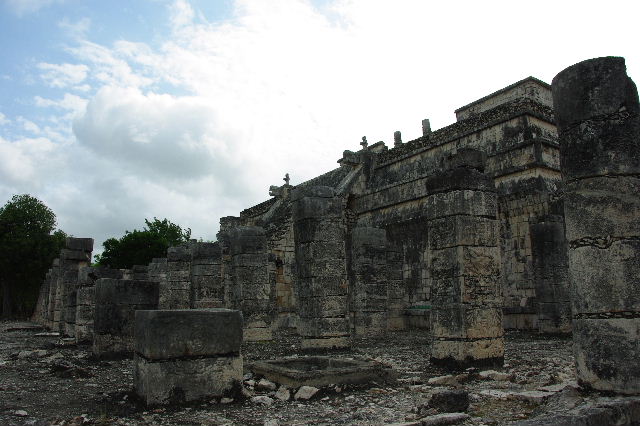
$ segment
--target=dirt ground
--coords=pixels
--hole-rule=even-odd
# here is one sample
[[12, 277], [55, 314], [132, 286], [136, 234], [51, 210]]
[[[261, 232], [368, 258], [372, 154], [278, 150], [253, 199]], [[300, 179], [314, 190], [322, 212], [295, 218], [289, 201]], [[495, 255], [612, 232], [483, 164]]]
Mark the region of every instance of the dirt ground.
[[[429, 364], [429, 335], [424, 331], [393, 332], [383, 338], [355, 338], [352, 350], [332, 353], [337, 356], [375, 360], [391, 366], [399, 375], [395, 383], [372, 383], [367, 386], [334, 386], [320, 389], [311, 399], [282, 401], [274, 397], [274, 391], [260, 391], [250, 385], [259, 380], [246, 369], [244, 397], [236, 397], [232, 402], [213, 400], [181, 407], [147, 408], [138, 402], [133, 392], [132, 359], [102, 361], [92, 358], [90, 346], [79, 346], [66, 339], [44, 333], [44, 329], [30, 323], [4, 322], [0, 324], [0, 425], [229, 425], [380, 425], [414, 421], [436, 413], [426, 405], [431, 394], [441, 389], [466, 389], [471, 402], [467, 414], [471, 417], [458, 424], [471, 425], [494, 425], [524, 419], [546, 410], [556, 393], [570, 393], [576, 398], [581, 398], [575, 385], [570, 338], [518, 333], [507, 333], [504, 374], [484, 377], [473, 371], [436, 380], [432, 378], [451, 374]], [[295, 336], [282, 334], [269, 343], [244, 343], [242, 351], [245, 365], [253, 361], [300, 354], [300, 341]], [[251, 399], [252, 395], [270, 396], [261, 403]], [[538, 391], [542, 386], [557, 385], [545, 388], [546, 392]]]

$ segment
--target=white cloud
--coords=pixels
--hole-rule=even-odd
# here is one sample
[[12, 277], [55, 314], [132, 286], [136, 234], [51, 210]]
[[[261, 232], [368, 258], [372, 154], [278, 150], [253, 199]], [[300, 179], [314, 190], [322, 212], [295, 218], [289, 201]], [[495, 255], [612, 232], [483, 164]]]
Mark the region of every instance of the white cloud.
[[80, 39], [86, 36], [91, 26], [91, 21], [87, 16], [76, 21], [70, 21], [67, 17], [58, 23], [58, 26], [65, 31], [66, 31], [69, 36]]
[[41, 77], [49, 86], [56, 88], [65, 88], [79, 84], [83, 82], [87, 76], [88, 69], [87, 65], [81, 64], [71, 64], [67, 63], [63, 64], [52, 64], [43, 62], [38, 64], [38, 68], [42, 70]]
[[112, 85], [128, 87], [142, 87], [147, 86], [153, 82], [150, 78], [132, 69], [131, 65], [122, 58], [118, 58], [118, 52], [109, 48], [89, 41], [83, 40], [77, 47], [69, 48], [68, 51], [87, 63], [91, 68], [91, 77], [97, 81], [98, 85]]
[[72, 114], [71, 118], [75, 115], [79, 114], [85, 110], [87, 104], [87, 100], [76, 95], [68, 93], [65, 93], [62, 99], [58, 100], [47, 99], [37, 96], [34, 98], [36, 106], [41, 107], [53, 107], [61, 109], [66, 111], [70, 111]]
[[11, 121], [8, 119], [6, 117], [3, 113], [0, 112], [0, 126], [3, 126], [10, 123]]
[[34, 122], [23, 117], [18, 117], [17, 121], [21, 124], [23, 129], [28, 132], [32, 134], [37, 136], [41, 134], [41, 130], [39, 126], [35, 123]]
[[14, 141], [8, 141], [0, 136], [0, 180], [5, 184], [11, 184], [21, 186], [37, 187], [41, 183], [37, 177], [40, 172], [44, 167], [42, 166], [52, 162], [51, 154], [54, 148], [53, 144], [47, 138], [25, 138]]
[[55, 3], [63, 3], [67, 0], [5, 0], [7, 5], [17, 16], [21, 17], [28, 14], [34, 13], [43, 8], [51, 5]]

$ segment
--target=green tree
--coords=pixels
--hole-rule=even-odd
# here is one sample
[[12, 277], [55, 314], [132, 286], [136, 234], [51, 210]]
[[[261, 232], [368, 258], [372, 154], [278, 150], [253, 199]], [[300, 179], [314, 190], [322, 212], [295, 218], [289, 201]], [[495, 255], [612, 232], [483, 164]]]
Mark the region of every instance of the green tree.
[[40, 286], [48, 268], [63, 246], [66, 239], [66, 234], [59, 230], [52, 233], [56, 225], [56, 217], [52, 210], [36, 198], [26, 194], [13, 196], [0, 210], [0, 283], [2, 303], [2, 318], [11, 318], [15, 314], [22, 317], [30, 315], [37, 301]]
[[192, 232], [189, 228], [184, 229], [166, 219], [160, 220], [154, 217], [153, 221], [145, 220], [145, 228], [141, 230], [125, 231], [125, 235], [119, 239], [110, 238], [103, 242], [104, 252], [100, 255], [96, 255], [96, 263], [113, 268], [130, 268], [134, 265], [147, 265], [153, 258], [164, 257], [169, 247], [178, 245], [189, 240]]

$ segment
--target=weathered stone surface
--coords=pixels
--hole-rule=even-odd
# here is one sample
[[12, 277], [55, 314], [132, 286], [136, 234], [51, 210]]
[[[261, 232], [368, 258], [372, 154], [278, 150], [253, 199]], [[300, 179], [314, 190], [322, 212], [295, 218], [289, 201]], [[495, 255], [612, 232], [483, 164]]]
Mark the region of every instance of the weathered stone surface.
[[[341, 203], [339, 199], [333, 196], [332, 188], [319, 187], [311, 189], [301, 188], [292, 195], [293, 202], [294, 238], [296, 261], [297, 285], [297, 302], [299, 318], [298, 331], [303, 337], [302, 345], [303, 349], [313, 349], [339, 347], [347, 347], [350, 343], [348, 336], [347, 294], [338, 290], [347, 286], [345, 236], [344, 226], [340, 217]], [[335, 295], [328, 296], [326, 291], [319, 284], [330, 280], [330, 287]]]
[[639, 107], [637, 90], [633, 81], [627, 76], [624, 58], [606, 57], [583, 61], [568, 68], [561, 72], [554, 78], [552, 83], [555, 114], [561, 137], [561, 161], [563, 173], [568, 180], [593, 176], [640, 174], [640, 151], [638, 147], [638, 138], [640, 134]]
[[631, 394], [640, 393], [640, 369], [636, 360], [640, 351], [638, 340], [640, 333], [640, 290], [636, 282], [640, 271], [640, 231], [638, 218], [640, 170], [640, 111], [636, 86], [626, 74], [624, 59], [608, 57], [588, 60], [567, 68], [555, 77], [553, 83], [554, 106], [561, 140], [561, 167], [567, 183], [564, 204], [565, 217], [574, 324], [574, 347], [579, 384], [596, 389]]
[[95, 355], [104, 356], [120, 353], [131, 353], [134, 347], [135, 310], [158, 309], [159, 289], [158, 282], [126, 280], [103, 278], [96, 282], [95, 298], [96, 302], [94, 325], [94, 334], [93, 351]]
[[574, 318], [574, 346], [577, 372], [580, 383], [599, 390], [619, 392], [625, 394], [635, 394], [640, 393], [640, 364], [637, 357], [640, 352], [640, 318], [608, 318]]
[[[494, 186], [490, 178], [473, 168], [466, 166], [470, 159], [482, 156], [466, 151], [460, 154], [463, 158], [458, 161], [455, 156], [449, 160], [456, 168], [441, 173], [427, 183], [430, 192], [437, 192], [427, 199], [432, 203], [441, 203], [443, 197], [459, 193], [463, 187], [468, 195], [457, 200], [458, 206], [452, 210], [450, 204], [439, 210], [440, 214], [430, 214], [429, 250], [430, 259], [429, 277], [432, 283], [431, 297], [434, 308], [431, 317], [431, 328], [434, 338], [431, 358], [433, 362], [458, 367], [469, 365], [501, 365], [503, 356], [502, 301], [500, 283], [500, 253], [498, 242]], [[484, 197], [486, 208], [491, 207], [494, 211], [479, 212], [473, 196], [480, 194]], [[475, 238], [469, 238], [467, 234], [476, 234]]]
[[217, 397], [234, 394], [239, 387], [239, 383], [242, 377], [242, 360], [241, 356], [225, 357], [216, 357], [185, 359], [171, 359], [160, 362], [150, 361], [136, 354], [135, 359], [134, 380], [136, 392], [147, 405], [183, 403], [213, 397]]
[[206, 310], [139, 310], [135, 312], [135, 352], [147, 359], [152, 360], [176, 358], [234, 354], [239, 353], [242, 340], [242, 316], [239, 311], [224, 309], [208, 309]]

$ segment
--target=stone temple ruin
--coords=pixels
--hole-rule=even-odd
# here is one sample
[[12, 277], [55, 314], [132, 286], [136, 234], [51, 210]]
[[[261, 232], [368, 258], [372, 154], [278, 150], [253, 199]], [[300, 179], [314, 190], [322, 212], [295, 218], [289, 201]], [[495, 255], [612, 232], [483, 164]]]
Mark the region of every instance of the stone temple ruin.
[[432, 362], [456, 368], [503, 365], [504, 329], [533, 330], [542, 333], [573, 333], [579, 383], [596, 389], [631, 394], [640, 393], [640, 241], [640, 120], [637, 90], [626, 72], [623, 58], [600, 58], [579, 63], [557, 74], [551, 86], [531, 76], [456, 110], [456, 123], [432, 132], [428, 120], [422, 121], [423, 136], [405, 143], [396, 131], [392, 148], [380, 142], [369, 145], [365, 136], [358, 151], [344, 151], [336, 169], [303, 183], [271, 186], [268, 200], [221, 221], [216, 243], [193, 242], [169, 249], [166, 257], [125, 271], [89, 266], [93, 240], [70, 238], [44, 280], [35, 318], [53, 330], [93, 344], [95, 353], [128, 352], [144, 353], [146, 348], [135, 348], [136, 310], [195, 310], [224, 308], [242, 311], [244, 340], [269, 340], [282, 329], [295, 329], [307, 349], [349, 348], [351, 336], [384, 334], [395, 330], [424, 329], [433, 336]]

